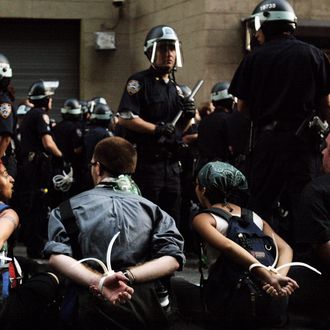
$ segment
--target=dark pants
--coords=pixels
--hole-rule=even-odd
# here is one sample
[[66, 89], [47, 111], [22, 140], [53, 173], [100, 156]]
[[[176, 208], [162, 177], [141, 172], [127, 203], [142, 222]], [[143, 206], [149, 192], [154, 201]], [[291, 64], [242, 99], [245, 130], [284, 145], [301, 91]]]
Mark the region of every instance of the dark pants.
[[0, 313], [0, 326], [2, 330], [33, 329], [37, 330], [46, 329], [57, 329], [57, 312], [56, 305], [54, 302], [58, 295], [58, 285], [55, 280], [51, 275], [44, 273], [39, 273], [32, 277], [27, 282], [16, 288], [11, 290], [9, 295]]
[[161, 160], [154, 162], [148, 162], [138, 158], [138, 162], [136, 172], [134, 178], [141, 191], [142, 196], [150, 200], [159, 206], [174, 218], [178, 225], [180, 222], [181, 188], [180, 179], [181, 168], [179, 162], [168, 159]]
[[86, 292], [79, 295], [79, 324], [78, 329], [105, 329], [121, 330], [138, 329], [168, 329], [170, 325], [169, 319], [158, 302], [158, 297], [155, 288], [154, 283], [144, 283], [134, 285], [134, 293], [131, 300], [123, 304], [119, 304], [113, 305], [105, 301], [99, 299]]
[[299, 204], [300, 193], [306, 184], [313, 178], [320, 174], [321, 162], [320, 164], [321, 155], [312, 141], [295, 136], [294, 132], [267, 131], [259, 134], [257, 141], [252, 153], [251, 164], [251, 173], [249, 178], [250, 184], [250, 193], [249, 207], [271, 224], [276, 227], [282, 227], [275, 220], [279, 202], [291, 214], [290, 223], [289, 235], [292, 240], [294, 234], [294, 226], [299, 225], [299, 220], [296, 215]]

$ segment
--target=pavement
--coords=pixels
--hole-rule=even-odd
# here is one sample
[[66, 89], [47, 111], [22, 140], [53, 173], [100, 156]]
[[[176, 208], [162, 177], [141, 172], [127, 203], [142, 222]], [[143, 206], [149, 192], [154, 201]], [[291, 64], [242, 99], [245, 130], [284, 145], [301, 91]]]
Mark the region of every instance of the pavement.
[[[299, 283], [300, 287], [290, 299], [289, 310], [289, 322], [280, 329], [289, 330], [330, 330], [330, 277], [320, 276], [302, 268], [297, 268], [289, 275]], [[181, 318], [174, 330], [192, 330], [211, 329], [206, 324], [200, 301], [200, 274], [198, 270], [198, 258], [195, 256], [188, 256], [186, 264], [183, 271], [176, 272], [173, 281], [175, 291], [177, 295], [177, 302], [181, 312]], [[26, 257], [26, 248], [18, 243], [14, 250], [14, 255], [19, 256]], [[40, 266], [47, 264], [47, 260], [41, 259], [34, 259]], [[263, 330], [271, 330], [274, 328], [263, 328]]]

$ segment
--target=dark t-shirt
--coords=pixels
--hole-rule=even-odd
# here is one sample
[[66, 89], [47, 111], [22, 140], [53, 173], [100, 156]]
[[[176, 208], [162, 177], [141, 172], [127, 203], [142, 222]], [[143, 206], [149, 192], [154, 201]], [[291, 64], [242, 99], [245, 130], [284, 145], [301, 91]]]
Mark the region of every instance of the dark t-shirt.
[[310, 182], [304, 189], [302, 193], [300, 205], [301, 204], [299, 222], [297, 228], [297, 241], [300, 243], [324, 243], [330, 240], [330, 173], [317, 178]]
[[275, 120], [293, 124], [295, 129], [314, 109], [317, 109], [320, 98], [330, 93], [330, 66], [329, 61], [325, 54], [319, 49], [311, 45], [298, 40], [291, 36], [283, 36], [266, 42], [263, 46], [258, 48], [243, 59], [232, 80], [229, 92], [235, 96], [247, 102], [248, 104], [252, 119], [256, 125], [266, 125]]

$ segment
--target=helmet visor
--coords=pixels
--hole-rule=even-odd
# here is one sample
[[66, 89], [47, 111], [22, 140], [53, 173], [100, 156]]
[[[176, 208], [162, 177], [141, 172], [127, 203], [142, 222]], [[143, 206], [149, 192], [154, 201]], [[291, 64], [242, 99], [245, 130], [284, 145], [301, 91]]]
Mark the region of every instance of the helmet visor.
[[164, 52], [168, 52], [166, 51], [175, 49], [176, 57], [175, 66], [178, 67], [182, 67], [183, 65], [183, 59], [180, 44], [178, 40], [161, 40], [157, 41], [158, 40], [154, 41], [152, 47], [152, 51], [150, 59], [150, 62], [155, 65], [157, 60], [157, 51]]
[[9, 65], [10, 64], [4, 63], [0, 63], [0, 79], [5, 78], [3, 77], [11, 78], [12, 76], [12, 70]]
[[44, 81], [45, 95], [50, 96], [50, 95], [54, 95], [55, 91], [59, 86], [59, 81]]

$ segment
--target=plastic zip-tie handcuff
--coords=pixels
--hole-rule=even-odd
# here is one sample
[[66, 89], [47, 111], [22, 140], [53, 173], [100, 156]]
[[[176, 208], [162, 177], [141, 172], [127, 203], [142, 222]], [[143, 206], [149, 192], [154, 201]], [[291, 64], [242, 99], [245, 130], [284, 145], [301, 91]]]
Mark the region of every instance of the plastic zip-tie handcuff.
[[67, 192], [70, 188], [74, 180], [73, 177], [73, 169], [74, 168], [70, 167], [70, 170], [67, 174], [63, 169], [63, 175], [59, 174], [54, 176], [52, 180], [54, 185], [54, 187], [56, 190], [60, 190], [64, 192]]
[[275, 259], [272, 265], [270, 266], [266, 266], [261, 263], [254, 263], [249, 266], [249, 272], [251, 272], [253, 268], [260, 267], [266, 269], [271, 272], [278, 274], [279, 270], [280, 270], [287, 267], [296, 266], [301, 266], [309, 269], [315, 272], [320, 275], [322, 274], [320, 271], [306, 263], [300, 262], [292, 262], [284, 264], [276, 268], [275, 267], [278, 261], [279, 256], [277, 243], [276, 242], [274, 234], [272, 232], [272, 235], [275, 247], [276, 253]]
[[107, 277], [113, 274], [114, 274], [114, 272], [111, 265], [111, 254], [113, 245], [118, 236], [119, 236], [120, 232], [117, 232], [113, 237], [110, 242], [108, 246], [106, 257], [106, 265], [100, 260], [96, 258], [86, 258], [76, 261], [78, 263], [82, 263], [88, 261], [93, 261], [99, 264], [103, 270], [103, 274], [98, 284], [97, 288], [101, 296], [103, 292], [104, 282]]

